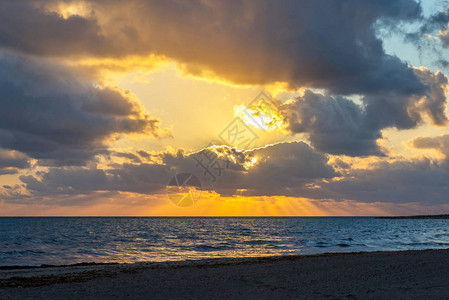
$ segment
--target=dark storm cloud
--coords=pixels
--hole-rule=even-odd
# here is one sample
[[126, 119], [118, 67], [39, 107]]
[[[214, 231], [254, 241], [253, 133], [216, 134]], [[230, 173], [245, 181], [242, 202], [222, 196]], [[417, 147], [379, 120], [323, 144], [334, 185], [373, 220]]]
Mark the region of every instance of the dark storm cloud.
[[78, 76], [69, 69], [48, 62], [20, 57], [0, 55], [0, 147], [7, 149], [20, 151], [33, 158], [39, 159], [39, 164], [50, 165], [81, 165], [98, 153], [106, 153], [108, 140], [122, 135], [138, 133], [156, 136], [164, 132], [159, 130], [158, 125], [159, 121], [146, 115], [131, 95], [118, 89], [94, 87], [90, 81]]
[[383, 155], [382, 151], [377, 144], [377, 139], [382, 138], [381, 129], [393, 127], [400, 129], [409, 129], [414, 128], [423, 123], [425, 117], [429, 118], [433, 124], [440, 126], [446, 125], [448, 121], [445, 111], [447, 100], [445, 95], [449, 79], [442, 72], [433, 73], [426, 69], [414, 69], [415, 73], [427, 87], [424, 92], [408, 95], [403, 95], [391, 92], [387, 93], [380, 92], [376, 95], [365, 96], [361, 100], [363, 105], [356, 104], [352, 101], [342, 97], [332, 97], [314, 93], [308, 90], [301, 96], [280, 106], [288, 130], [293, 133], [303, 133], [307, 134], [314, 148], [325, 153], [336, 154], [343, 154], [352, 156]]
[[272, 1], [244, 0], [239, 1], [197, 0], [187, 2], [171, 1], [150, 1], [136, 0], [128, 1], [125, 7], [121, 1], [98, 1], [83, 1], [89, 13], [65, 18], [50, 9], [56, 1], [40, 1], [36, 3], [17, 1], [0, 1], [0, 44], [5, 48], [36, 55], [57, 56], [121, 57], [125, 55], [137, 55], [158, 54], [171, 58], [182, 64], [187, 72], [199, 74], [205, 71], [238, 83], [263, 84], [284, 81], [295, 87], [303, 86], [327, 89], [335, 93], [375, 93], [380, 90], [409, 94], [425, 88], [417, 77], [399, 58], [385, 54], [381, 41], [376, 35], [376, 26], [390, 26], [399, 22], [417, 20], [421, 15], [421, 5], [413, 0], [365, 0]]

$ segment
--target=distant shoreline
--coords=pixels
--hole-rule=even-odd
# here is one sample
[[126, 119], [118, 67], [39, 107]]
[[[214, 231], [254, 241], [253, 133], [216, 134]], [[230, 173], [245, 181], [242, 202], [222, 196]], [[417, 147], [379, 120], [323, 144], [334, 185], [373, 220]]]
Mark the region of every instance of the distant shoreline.
[[295, 256], [252, 258], [220, 259], [159, 263], [109, 264], [97, 265], [91, 264], [60, 267], [50, 267], [12, 270], [0, 270], [0, 299], [6, 299], [155, 299], [206, 299], [215, 298], [224, 299], [245, 298], [249, 299], [292, 298], [317, 299], [338, 298], [366, 299], [399, 298], [403, 299], [442, 298], [449, 294], [449, 249], [442, 250], [419, 250], [343, 253]]
[[449, 219], [449, 214], [440, 214], [438, 215], [421, 215], [403, 216], [380, 216], [376, 218], [383, 219]]

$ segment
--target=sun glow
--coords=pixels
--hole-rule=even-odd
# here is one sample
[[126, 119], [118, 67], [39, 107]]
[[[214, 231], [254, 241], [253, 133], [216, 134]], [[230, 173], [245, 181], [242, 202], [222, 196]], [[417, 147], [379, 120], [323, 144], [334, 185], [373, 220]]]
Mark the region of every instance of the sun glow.
[[255, 166], [257, 162], [257, 158], [255, 157], [253, 157], [253, 158], [247, 161], [243, 164], [244, 168], [248, 170], [249, 169]]
[[86, 17], [90, 15], [93, 11], [92, 7], [83, 1], [73, 1], [71, 2], [59, 2], [51, 4], [46, 6], [46, 11], [57, 13], [65, 19], [67, 19], [73, 16], [81, 16]]
[[262, 130], [271, 132], [276, 131], [282, 131], [284, 127], [283, 117], [278, 107], [272, 103], [265, 101], [261, 100], [256, 103], [246, 106], [242, 104], [234, 106], [234, 115], [242, 120], [246, 124]]

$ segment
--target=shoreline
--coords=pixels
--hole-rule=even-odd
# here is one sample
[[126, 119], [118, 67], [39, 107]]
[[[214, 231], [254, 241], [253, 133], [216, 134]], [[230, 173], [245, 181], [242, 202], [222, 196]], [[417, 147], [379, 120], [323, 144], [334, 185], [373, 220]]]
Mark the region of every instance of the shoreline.
[[449, 214], [439, 214], [437, 215], [419, 215], [401, 216], [379, 216], [375, 218], [384, 219], [449, 219]]
[[432, 249], [434, 248], [414, 250], [409, 249], [405, 250], [384, 250], [362, 251], [356, 251], [348, 252], [344, 251], [338, 252], [328, 252], [312, 254], [279, 255], [267, 256], [226, 257], [209, 258], [186, 260], [148, 261], [128, 262], [82, 262], [70, 264], [65, 264], [55, 265], [51, 264], [31, 265], [0, 265], [0, 280], [2, 271], [10, 271], [52, 269], [77, 268], [80, 267], [97, 267], [108, 266], [148, 268], [191, 267], [199, 266], [220, 265], [249, 264], [267, 262], [289, 260], [296, 260], [306, 258], [342, 256], [349, 255], [359, 255], [377, 253], [392, 253], [415, 252], [442, 251], [449, 251], [449, 246], [448, 248]]
[[[243, 295], [247, 298], [298, 297], [326, 298], [330, 295], [335, 298], [376, 298], [395, 295], [395, 298], [413, 298], [419, 295], [432, 295], [437, 298], [449, 295], [449, 249], [431, 249], [425, 250], [380, 251], [372, 252], [345, 252], [308, 255], [238, 258], [225, 258], [183, 261], [157, 262], [141, 262], [129, 264], [94, 264], [90, 263], [60, 266], [26, 267], [6, 270], [0, 268], [0, 298], [15, 299], [27, 299], [64, 298], [68, 299], [91, 298], [95, 295], [95, 299], [202, 298], [238, 298]], [[124, 293], [130, 297], [116, 296]]]

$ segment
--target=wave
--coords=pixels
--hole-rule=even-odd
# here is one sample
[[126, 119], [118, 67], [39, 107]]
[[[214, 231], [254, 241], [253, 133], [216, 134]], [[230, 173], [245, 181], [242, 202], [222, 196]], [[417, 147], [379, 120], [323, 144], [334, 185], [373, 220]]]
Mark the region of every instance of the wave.
[[88, 261], [100, 263], [109, 262], [119, 262], [128, 263], [144, 261], [174, 261], [223, 257], [272, 256], [303, 254], [313, 254], [330, 252], [437, 249], [449, 248], [449, 227], [442, 224], [442, 220], [391, 220], [379, 219], [366, 217], [360, 218], [327, 218], [322, 218], [1, 218], [0, 227], [0, 266], [13, 265], [70, 264]]

